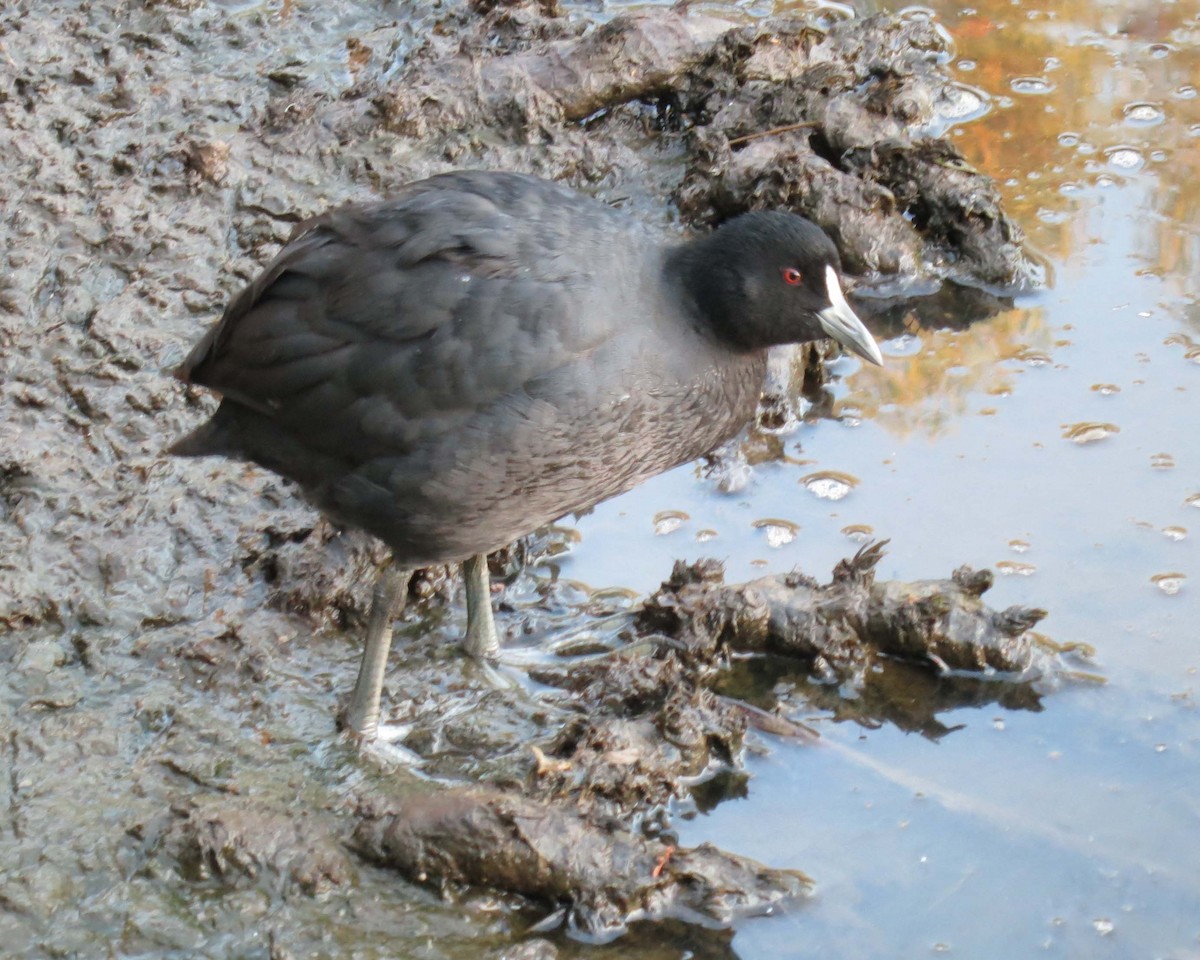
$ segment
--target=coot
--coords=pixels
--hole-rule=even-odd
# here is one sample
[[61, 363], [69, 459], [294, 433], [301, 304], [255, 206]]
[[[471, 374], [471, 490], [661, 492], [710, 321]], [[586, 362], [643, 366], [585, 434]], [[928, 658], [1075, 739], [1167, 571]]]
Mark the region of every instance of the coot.
[[755, 413], [769, 346], [831, 337], [874, 364], [882, 361], [876, 342], [842, 297], [836, 248], [817, 226], [788, 212], [750, 213], [696, 240], [672, 244], [630, 216], [560, 185], [525, 175], [477, 171], [441, 175], [409, 185], [390, 200], [336, 208], [303, 224], [263, 273], [238, 295], [177, 371], [182, 380], [211, 388], [223, 397], [213, 417], [171, 449], [186, 456], [218, 455], [249, 460], [294, 481], [333, 520], [365, 529], [390, 546], [394, 562], [376, 587], [367, 643], [346, 723], [361, 736], [374, 737], [401, 569], [464, 560], [468, 608], [467, 652], [493, 658], [499, 650], [491, 614], [485, 554], [565, 514], [589, 507], [675, 465], [694, 459], [734, 435]]

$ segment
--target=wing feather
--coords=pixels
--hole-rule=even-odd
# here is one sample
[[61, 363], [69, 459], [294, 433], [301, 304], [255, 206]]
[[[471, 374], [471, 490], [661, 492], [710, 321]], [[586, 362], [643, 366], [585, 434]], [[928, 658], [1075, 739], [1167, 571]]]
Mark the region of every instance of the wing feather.
[[[304, 224], [262, 274], [234, 299], [222, 318], [187, 358], [177, 374], [268, 416], [308, 444], [342, 456], [348, 449], [363, 457], [402, 452], [430, 431], [442, 431], [501, 402], [508, 408], [535, 401], [523, 387], [579, 363], [619, 332], [618, 316], [595, 306], [599, 291], [621, 281], [605, 266], [628, 252], [631, 225], [623, 216], [557, 187], [515, 176], [455, 174], [420, 182], [390, 201], [335, 209]], [[587, 236], [590, 249], [569, 248], [570, 237]]]

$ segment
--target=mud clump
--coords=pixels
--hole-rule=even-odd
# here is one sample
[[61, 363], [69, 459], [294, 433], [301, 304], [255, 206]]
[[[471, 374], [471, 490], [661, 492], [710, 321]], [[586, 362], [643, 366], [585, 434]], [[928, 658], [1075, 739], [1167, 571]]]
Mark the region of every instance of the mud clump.
[[680, 795], [683, 784], [706, 773], [713, 764], [732, 764], [740, 754], [746, 725], [744, 716], [705, 687], [700, 676], [676, 656], [654, 657], [636, 649], [567, 670], [532, 669], [531, 678], [569, 691], [586, 712], [566, 722], [556, 736], [535, 754], [536, 766], [526, 789], [533, 795], [548, 799], [568, 798], [578, 808], [614, 815], [628, 815], [630, 810], [654, 808]]
[[360, 821], [353, 844], [362, 855], [426, 882], [480, 884], [517, 892], [565, 908], [564, 923], [592, 939], [611, 940], [635, 920], [697, 914], [726, 925], [738, 916], [767, 911], [773, 904], [805, 894], [812, 883], [799, 872], [770, 869], [706, 845], [685, 850], [661, 839], [648, 838], [619, 825], [597, 823], [565, 805], [545, 805], [509, 793], [469, 788], [449, 790], [390, 809], [369, 804], [359, 810]]
[[933, 22], [877, 14], [866, 19], [844, 21], [823, 32], [801, 21], [766, 21], [723, 35], [679, 92], [680, 110], [697, 119], [688, 134], [693, 159], [676, 196], [681, 210], [692, 219], [716, 221], [749, 208], [791, 207], [813, 219], [835, 238], [849, 271], [874, 277], [955, 279], [966, 284], [1013, 289], [1036, 283], [1039, 272], [1023, 248], [1023, 232], [1003, 211], [994, 181], [970, 167], [955, 147], [939, 134], [955, 117], [965, 93], [947, 79], [939, 61], [948, 51]]
[[1061, 673], [1058, 650], [1041, 644], [1031, 630], [1045, 611], [1019, 607], [995, 612], [981, 600], [991, 575], [962, 569], [948, 579], [911, 583], [875, 581], [874, 568], [883, 554], [879, 543], [838, 564], [828, 585], [794, 573], [736, 585], [725, 585], [719, 563], [678, 564], [671, 578], [632, 617], [630, 647], [623, 652], [558, 670], [546, 668], [530, 671], [535, 680], [565, 690], [579, 715], [564, 722], [554, 739], [541, 738], [528, 793], [548, 799], [566, 799], [580, 809], [624, 816], [683, 795], [691, 785], [738, 766], [748, 724], [775, 733], [806, 735], [787, 720], [724, 695], [733, 666], [748, 655], [784, 656], [808, 667], [812, 680], [837, 689], [849, 702], [865, 699], [861, 721], [876, 720], [867, 711], [889, 709], [886, 688], [877, 689], [882, 665], [892, 660], [939, 678], [940, 697], [930, 699], [930, 711], [952, 708], [957, 684], [962, 686], [963, 702], [979, 703], [981, 682], [990, 684], [995, 699]]
[[[360, 807], [354, 846], [370, 859], [391, 865], [419, 882], [481, 885], [523, 893], [566, 911], [570, 924], [594, 937], [640, 918], [673, 916], [682, 906], [715, 919], [762, 911], [807, 891], [808, 879], [711, 850], [676, 850], [661, 815], [669, 803], [699, 792], [709, 804], [737, 791], [747, 727], [776, 735], [814, 737], [779, 704], [775, 710], [749, 704], [724, 691], [747, 656], [787, 657], [794, 669], [806, 664], [811, 683], [854, 706], [853, 718], [870, 725], [889, 720], [936, 738], [948, 731], [936, 722], [936, 711], [996, 700], [1037, 710], [1037, 686], [1065, 674], [1060, 653], [1029, 632], [1045, 612], [1019, 606], [996, 612], [981, 601], [991, 576], [962, 568], [943, 581], [879, 582], [873, 577], [883, 544], [871, 544], [839, 564], [826, 585], [797, 573], [726, 585], [718, 562], [680, 563], [660, 590], [630, 615], [625, 648], [555, 668], [534, 668], [530, 677], [563, 693], [547, 697], [548, 709], [558, 707], [557, 719], [526, 739], [531, 746], [500, 774], [482, 776], [489, 788], [449, 786], [425, 798], [390, 801], [379, 791]], [[468, 757], [481, 703], [466, 723], [443, 704], [436, 734], [427, 728], [406, 742], [420, 754], [422, 743], [451, 742]], [[924, 711], [911, 705], [913, 684], [888, 683], [886, 664], [901, 664], [937, 683]], [[703, 862], [704, 883], [696, 880], [695, 863]], [[438, 770], [453, 783], [453, 768]]]
[[529, 141], [553, 134], [555, 128], [668, 87], [684, 70], [698, 62], [702, 49], [693, 36], [686, 16], [672, 11], [625, 15], [585, 32], [579, 23], [576, 37], [518, 49], [498, 55], [483, 54], [464, 46], [450, 53], [416, 59], [404, 77], [386, 90], [379, 101], [386, 127], [396, 134], [417, 138], [499, 126], [515, 137]]
[[932, 21], [881, 14], [822, 27], [810, 20], [766, 20], [738, 29], [678, 9], [624, 14], [582, 35], [495, 52], [463, 44], [449, 50], [430, 44], [377, 99], [388, 130], [414, 138], [439, 138], [461, 150], [460, 136], [499, 124], [516, 141], [557, 146], [580, 139], [570, 125], [582, 123], [591, 152], [580, 156], [593, 176], [601, 144], [630, 137], [628, 110], [638, 104], [644, 129], [681, 150], [685, 176], [673, 191], [679, 210], [690, 223], [715, 223], [750, 209], [789, 207], [813, 219], [835, 238], [848, 269], [871, 278], [907, 282], [952, 279], [965, 284], [1014, 290], [1037, 284], [1040, 270], [1023, 248], [1023, 233], [1004, 212], [993, 180], [973, 169], [940, 131], [959, 118], [964, 99], [978, 96], [949, 80], [941, 64], [949, 50]]
[[991, 572], [962, 567], [948, 579], [916, 582], [875, 581], [874, 572], [886, 542], [865, 545], [854, 557], [837, 564], [830, 583], [823, 586], [801, 573], [772, 576], [736, 586], [725, 586], [719, 563], [677, 564], [670, 580], [648, 601], [638, 618], [638, 631], [664, 630], [684, 642], [689, 655], [711, 660], [723, 652], [773, 652], [836, 665], [845, 673], [862, 673], [864, 660], [887, 656], [926, 662], [942, 670], [993, 671], [1020, 675], [1036, 666], [1039, 650], [1028, 631], [1047, 614], [1042, 609], [1018, 607], [993, 612], [980, 598], [993, 583]]

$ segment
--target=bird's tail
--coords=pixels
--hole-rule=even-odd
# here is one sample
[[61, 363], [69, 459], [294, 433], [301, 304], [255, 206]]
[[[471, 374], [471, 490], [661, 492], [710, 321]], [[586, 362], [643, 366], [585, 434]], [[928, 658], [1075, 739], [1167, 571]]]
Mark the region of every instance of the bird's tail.
[[169, 454], [186, 457], [223, 456], [232, 459], [251, 461], [304, 487], [317, 487], [346, 472], [348, 468], [343, 458], [332, 457], [310, 444], [305, 443], [277, 421], [226, 397], [210, 419], [166, 449]]
[[189, 457], [214, 456], [238, 456], [241, 452], [241, 445], [238, 439], [239, 432], [235, 418], [227, 409], [227, 405], [223, 402], [212, 418], [167, 448], [166, 453], [176, 456]]

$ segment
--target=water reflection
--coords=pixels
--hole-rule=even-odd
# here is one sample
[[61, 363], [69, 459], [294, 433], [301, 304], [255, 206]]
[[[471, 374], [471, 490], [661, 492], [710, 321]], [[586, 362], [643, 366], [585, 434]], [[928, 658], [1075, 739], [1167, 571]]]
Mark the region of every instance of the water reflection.
[[[933, 3], [962, 49], [969, 49], [971, 82], [991, 91], [1012, 90], [1015, 98], [981, 120], [954, 131], [964, 152], [1008, 186], [1009, 211], [1025, 226], [1034, 244], [1065, 260], [1098, 238], [1089, 235], [1088, 221], [1078, 218], [1052, 223], [1037, 215], [1040, 208], [1057, 208], [1070, 199], [1057, 191], [1062, 183], [1101, 185], [1105, 165], [1122, 175], [1148, 178], [1154, 213], [1143, 222], [1149, 234], [1142, 246], [1149, 265], [1160, 271], [1194, 272], [1200, 263], [1196, 240], [1186, 226], [1195, 222], [1200, 193], [1190, 188], [1200, 170], [1200, 154], [1194, 148], [1194, 127], [1199, 119], [1194, 82], [1197, 66], [1195, 11], [1186, 4], [1128, 3], [1102, 6], [1080, 0], [1055, 5], [1052, 11], [1025, 10], [1015, 3], [1001, 26], [986, 15], [947, 3]], [[1020, 100], [1053, 92], [1044, 105], [1034, 109]]]
[[[1191, 187], [1200, 175], [1200, 151], [1195, 149], [1200, 113], [1193, 81], [1199, 69], [1196, 16], [1182, 5], [1124, 4], [1103, 7], [1079, 0], [1048, 11], [1026, 10], [1018, 3], [996, 14], [944, 2], [908, 11], [911, 16], [939, 16], [961, 56], [952, 66], [971, 75], [960, 102], [961, 116], [949, 129], [964, 154], [1003, 183], [1007, 208], [1026, 230], [1032, 246], [1067, 264], [1104, 241], [1094, 219], [1076, 215], [1083, 206], [1096, 204], [1097, 193], [1136, 183], [1148, 212], [1137, 220], [1133, 246], [1147, 273], [1175, 284], [1200, 269], [1200, 241], [1193, 225], [1200, 215], [1200, 192]], [[888, 362], [882, 369], [860, 369], [848, 377], [843, 392], [816, 398], [808, 416], [874, 420], [894, 435], [939, 435], [964, 413], [995, 414], [996, 407], [979, 404], [978, 395], [1010, 396], [1021, 368], [1062, 368], [1056, 343], [1039, 307], [1016, 308], [1010, 300], [948, 284], [930, 295], [899, 302], [876, 298], [888, 290], [864, 291], [855, 304], [884, 344]], [[1106, 422], [1079, 422], [1063, 427], [1067, 437], [1082, 444], [1113, 435], [1119, 427]], [[1200, 343], [1180, 333], [1173, 338], [1187, 360], [1200, 363]], [[1093, 389], [1106, 397], [1120, 392], [1117, 384], [1097, 384]], [[859, 13], [871, 13], [879, 4], [858, 3]], [[986, 92], [1012, 94], [989, 99]], [[796, 5], [778, 4], [783, 13]]]
[[1049, 367], [1054, 365], [1054, 351], [1059, 344], [1040, 309], [1011, 309], [982, 322], [963, 327], [963, 320], [934, 329], [925, 328], [907, 303], [895, 307], [907, 332], [887, 341], [887, 361], [882, 368], [860, 369], [846, 380], [846, 391], [831, 401], [829, 413], [834, 418], [848, 415], [873, 421], [899, 437], [919, 433], [934, 437], [952, 429], [963, 415], [995, 413], [994, 408], [980, 402], [980, 395], [1001, 398], [1012, 393], [1023, 368]]
[[[951, 71], [989, 97], [987, 112], [950, 122], [948, 133], [972, 165], [998, 178], [1008, 210], [1060, 275], [1043, 295], [998, 303], [949, 289], [908, 304], [861, 296], [856, 304], [880, 338], [887, 362], [882, 370], [845, 366], [782, 439], [781, 449], [814, 457], [814, 465], [756, 470], [757, 496], [775, 484], [788, 488], [755, 508], [754, 516], [785, 516], [803, 524], [802, 535], [771, 558], [811, 570], [867, 527], [892, 540], [896, 570], [929, 570], [937, 558], [993, 564], [1000, 596], [1051, 605], [1054, 636], [1095, 643], [1109, 685], [1102, 691], [1060, 691], [1042, 704], [1035, 689], [1017, 692], [1012, 703], [988, 704], [995, 687], [942, 690], [938, 676], [884, 663], [860, 694], [780, 664], [746, 663], [742, 695], [811, 723], [846, 753], [780, 745], [755, 770], [748, 800], [714, 809], [702, 834], [736, 838], [740, 849], [767, 856], [785, 849], [822, 880], [820, 907], [804, 920], [805, 949], [795, 950], [798, 924], [748, 926], [738, 937], [741, 956], [909, 956], [943, 945], [970, 956], [1125, 956], [1134, 942], [1159, 956], [1192, 955], [1197, 941], [1195, 708], [1195, 518], [1200, 505], [1194, 408], [1199, 360], [1200, 190], [1200, 21], [1195, 4], [1076, 0], [1034, 8], [1031, 0], [962, 4], [929, 2], [956, 43]], [[796, 479], [828, 469], [853, 472], [863, 482], [845, 502], [794, 504]], [[844, 762], [849, 757], [899, 772], [894, 791]], [[943, 801], [914, 800], [915, 785], [944, 783]], [[819, 826], [795, 839], [787, 831], [801, 817]], [[886, 5], [858, 1], [860, 15]]]
[[946, 724], [938, 716], [962, 708], [998, 705], [1008, 710], [1040, 711], [1043, 704], [1035, 683], [940, 674], [928, 667], [879, 658], [851, 680], [832, 677], [822, 681], [818, 671], [801, 668], [794, 659], [765, 656], [736, 661], [718, 685], [719, 692], [769, 712], [782, 712], [796, 719], [815, 715], [838, 722], [851, 721], [871, 730], [887, 723], [907, 732], [913, 732], [935, 741], [961, 728], [961, 724]]

